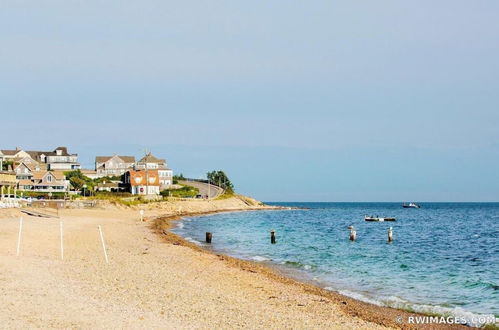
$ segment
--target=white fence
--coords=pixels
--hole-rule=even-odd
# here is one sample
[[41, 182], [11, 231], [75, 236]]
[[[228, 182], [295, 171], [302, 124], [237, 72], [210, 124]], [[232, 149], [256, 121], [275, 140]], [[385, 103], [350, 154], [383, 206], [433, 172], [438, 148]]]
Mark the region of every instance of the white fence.
[[0, 200], [0, 209], [9, 208], [19, 208], [20, 206], [20, 205], [19, 201], [15, 199], [11, 199], [7, 198], [7, 199]]

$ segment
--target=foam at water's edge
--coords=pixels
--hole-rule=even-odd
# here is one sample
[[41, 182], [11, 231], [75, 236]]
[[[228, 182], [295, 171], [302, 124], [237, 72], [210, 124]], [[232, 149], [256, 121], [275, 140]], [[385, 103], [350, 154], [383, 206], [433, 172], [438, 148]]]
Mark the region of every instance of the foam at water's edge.
[[272, 259], [270, 259], [265, 257], [259, 256], [255, 256], [250, 259], [258, 262], [269, 261]]
[[324, 287], [325, 290], [336, 291], [341, 294], [357, 300], [369, 303], [379, 306], [385, 306], [408, 311], [431, 315], [438, 315], [454, 317], [461, 320], [466, 320], [468, 326], [481, 327], [487, 324], [494, 324], [493, 320], [495, 319], [495, 316], [491, 314], [479, 314], [470, 312], [460, 307], [450, 308], [436, 305], [416, 304], [394, 296], [379, 299], [371, 298], [361, 293], [345, 290], [340, 290], [338, 291], [331, 287]]
[[202, 244], [198, 241], [190, 237], [187, 237], [183, 238], [187, 241], [188, 241], [197, 245], [201, 245]]
[[491, 314], [479, 314], [468, 311], [460, 307], [456, 307], [452, 308], [435, 305], [419, 304], [409, 302], [398, 297], [392, 296], [382, 300], [385, 306], [421, 313], [424, 314], [448, 316], [466, 320], [468, 326], [479, 327], [489, 324], [494, 324], [495, 316]]
[[[355, 299], [361, 301], [373, 304], [379, 306], [383, 306], [384, 304], [380, 301], [370, 298], [360, 293], [347, 290], [339, 290], [338, 293], [342, 294], [342, 295], [350, 297]], [[331, 291], [335, 291], [334, 289], [330, 287], [329, 287], [324, 288]]]

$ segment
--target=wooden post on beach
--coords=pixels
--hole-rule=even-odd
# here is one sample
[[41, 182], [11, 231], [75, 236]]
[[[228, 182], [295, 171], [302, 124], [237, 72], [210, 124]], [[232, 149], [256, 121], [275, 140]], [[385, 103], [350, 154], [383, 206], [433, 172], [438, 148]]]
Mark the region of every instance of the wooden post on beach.
[[20, 217], [19, 225], [19, 229], [18, 238], [17, 247], [16, 256], [18, 256], [19, 258], [20, 252], [21, 238], [23, 222], [23, 217]]
[[206, 232], [206, 243], [211, 243], [212, 241], [212, 233], [210, 232]]
[[271, 230], [271, 244], [276, 244], [276, 242], [275, 231], [273, 230]]
[[61, 256], [61, 260], [65, 259], [64, 258], [64, 254], [63, 237], [63, 223], [64, 222], [60, 221], [60, 244]]
[[104, 239], [102, 231], [100, 224], [98, 227], [102, 244], [104, 254], [106, 263], [109, 263], [108, 257], [107, 253]]

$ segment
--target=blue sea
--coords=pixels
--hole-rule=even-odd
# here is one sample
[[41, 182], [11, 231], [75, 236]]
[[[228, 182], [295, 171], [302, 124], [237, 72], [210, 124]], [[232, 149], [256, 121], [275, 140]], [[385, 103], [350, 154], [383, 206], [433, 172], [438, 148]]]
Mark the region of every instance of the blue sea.
[[[403, 209], [400, 203], [268, 203], [289, 207], [298, 207], [307, 209], [224, 213], [208, 216], [185, 218], [173, 231], [189, 240], [221, 253], [278, 267], [289, 275], [364, 301], [376, 304], [432, 314], [451, 315], [468, 319], [471, 325], [482, 325], [473, 318], [477, 315], [499, 316], [499, 203], [421, 203], [421, 209]], [[397, 218], [396, 222], [364, 222], [364, 215], [375, 215]], [[352, 225], [356, 228], [357, 238], [355, 242], [350, 241], [347, 227]], [[203, 244], [205, 232], [213, 232], [213, 242], [210, 246]], [[393, 227], [393, 242], [387, 243], [387, 233], [389, 227]], [[270, 244], [270, 232], [276, 230], [277, 244]]]

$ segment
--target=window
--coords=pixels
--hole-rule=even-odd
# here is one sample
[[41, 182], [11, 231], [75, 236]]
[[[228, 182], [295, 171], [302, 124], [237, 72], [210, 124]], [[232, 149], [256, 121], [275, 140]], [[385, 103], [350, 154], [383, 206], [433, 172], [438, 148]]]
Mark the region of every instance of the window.
[[48, 176], [47, 177], [47, 182], [52, 182], [52, 178], [53, 179], [51, 175], [50, 175]]

